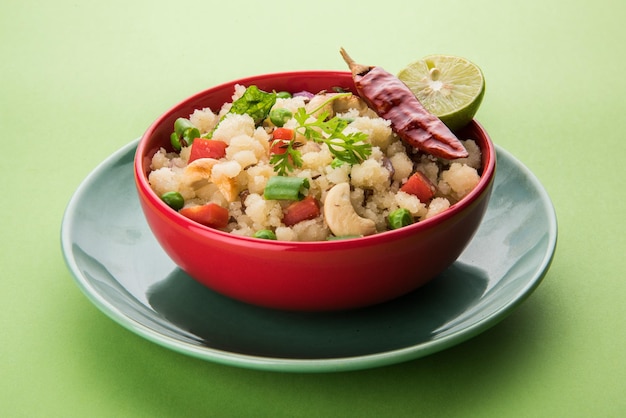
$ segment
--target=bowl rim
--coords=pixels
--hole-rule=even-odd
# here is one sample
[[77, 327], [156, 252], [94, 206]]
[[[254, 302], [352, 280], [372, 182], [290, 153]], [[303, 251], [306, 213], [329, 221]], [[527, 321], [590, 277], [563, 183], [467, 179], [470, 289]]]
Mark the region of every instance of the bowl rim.
[[177, 114], [182, 117], [181, 110], [191, 103], [212, 93], [238, 84], [245, 85], [268, 79], [316, 76], [323, 77], [340, 77], [353, 76], [347, 71], [325, 70], [305, 70], [268, 73], [244, 77], [221, 83], [193, 94], [179, 101], [162, 113], [150, 125], [139, 140], [134, 158], [134, 178], [139, 195], [147, 199], [152, 206], [180, 227], [197, 231], [205, 238], [214, 234], [222, 239], [237, 242], [274, 247], [299, 247], [313, 250], [322, 247], [326, 249], [351, 246], [372, 245], [404, 238], [433, 228], [449, 220], [476, 203], [476, 199], [485, 192], [493, 182], [496, 170], [496, 149], [488, 133], [480, 123], [474, 119], [468, 124], [484, 138], [485, 147], [481, 147], [483, 163], [479, 182], [467, 195], [444, 211], [432, 217], [398, 229], [380, 232], [367, 236], [345, 239], [321, 241], [288, 241], [270, 240], [238, 235], [208, 227], [186, 218], [165, 204], [150, 187], [146, 173], [146, 162], [150, 160], [145, 154], [154, 150], [155, 146], [149, 146], [152, 134], [166, 120]]

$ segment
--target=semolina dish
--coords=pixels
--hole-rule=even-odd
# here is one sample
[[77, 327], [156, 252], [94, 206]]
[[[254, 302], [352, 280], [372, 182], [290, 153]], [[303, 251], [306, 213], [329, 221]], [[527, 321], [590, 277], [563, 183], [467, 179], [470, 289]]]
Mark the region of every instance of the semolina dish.
[[155, 193], [182, 215], [208, 226], [237, 235], [285, 241], [321, 241], [366, 236], [398, 228], [427, 219], [447, 209], [470, 192], [480, 180], [481, 152], [474, 140], [459, 138], [469, 154], [468, 158], [445, 160], [416, 150], [406, 145], [393, 131], [389, 121], [381, 118], [357, 96], [343, 91], [308, 93], [264, 92], [253, 86], [236, 85], [231, 101], [218, 109], [197, 109], [187, 117], [177, 120], [172, 133], [173, 152], [162, 148], [152, 157], [149, 181]]

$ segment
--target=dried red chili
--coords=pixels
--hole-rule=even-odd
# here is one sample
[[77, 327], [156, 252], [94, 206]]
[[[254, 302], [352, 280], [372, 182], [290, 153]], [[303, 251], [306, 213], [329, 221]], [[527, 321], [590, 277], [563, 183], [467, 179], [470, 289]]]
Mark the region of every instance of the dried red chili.
[[454, 159], [468, 157], [468, 152], [460, 141], [441, 120], [427, 110], [423, 106], [409, 88], [400, 80], [380, 67], [374, 66], [367, 66], [355, 63], [342, 47], [340, 52], [352, 72], [357, 92], [366, 103], [381, 117], [390, 121], [392, 128], [397, 135], [409, 145], [422, 151], [444, 159]]

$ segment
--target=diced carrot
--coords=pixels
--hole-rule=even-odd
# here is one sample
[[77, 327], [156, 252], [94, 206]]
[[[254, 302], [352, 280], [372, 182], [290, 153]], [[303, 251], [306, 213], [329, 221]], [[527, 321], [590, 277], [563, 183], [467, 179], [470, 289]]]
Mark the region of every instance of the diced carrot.
[[293, 139], [294, 135], [294, 130], [292, 129], [279, 127], [275, 129], [272, 134], [272, 138], [270, 141], [270, 149], [269, 151], [270, 155], [275, 154], [282, 154], [286, 153], [288, 148], [289, 142]]
[[428, 202], [435, 196], [436, 188], [426, 175], [419, 171], [417, 171], [409, 177], [406, 183], [401, 186], [400, 190], [405, 192], [416, 196], [422, 202]]
[[271, 144], [270, 145], [270, 155], [275, 154], [283, 154], [288, 151], [287, 150], [288, 146], [288, 141], [280, 140], [272, 140]]
[[228, 224], [229, 218], [229, 214], [228, 210], [214, 203], [205, 204], [207, 205], [187, 207], [180, 210], [179, 213], [184, 216], [203, 225], [214, 228], [225, 228]]
[[208, 139], [196, 138], [193, 142], [189, 159], [189, 163], [197, 159], [204, 158], [210, 158], [219, 159], [225, 157], [227, 144], [223, 141], [215, 140]]
[[286, 141], [293, 139], [294, 134], [294, 130], [292, 129], [280, 127], [275, 129], [272, 134], [274, 140], [288, 140]]
[[320, 210], [318, 201], [314, 197], [310, 195], [301, 200], [294, 202], [287, 207], [284, 212], [283, 223], [288, 226], [292, 226], [302, 221], [316, 218], [316, 217], [320, 216]]

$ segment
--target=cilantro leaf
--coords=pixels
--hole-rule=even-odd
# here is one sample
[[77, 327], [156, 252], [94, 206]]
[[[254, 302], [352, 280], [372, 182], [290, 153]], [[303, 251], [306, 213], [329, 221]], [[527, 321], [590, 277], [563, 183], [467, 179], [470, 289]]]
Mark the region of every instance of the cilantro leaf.
[[244, 114], [250, 115], [253, 119], [256, 125], [260, 124], [268, 115], [272, 107], [276, 101], [276, 94], [262, 91], [256, 85], [251, 85], [246, 89], [244, 93], [240, 98], [233, 102], [229, 113]]
[[301, 167], [303, 162], [300, 151], [296, 147], [296, 143], [292, 140], [287, 143], [285, 152], [280, 154], [278, 153], [271, 155], [270, 162], [274, 167], [278, 175], [282, 176], [287, 175], [288, 172], [293, 170], [294, 167]]
[[[336, 166], [343, 162], [353, 165], [362, 162], [371, 155], [371, 144], [367, 142], [368, 136], [362, 132], [355, 132], [347, 134], [343, 132], [350, 122], [337, 116], [330, 118], [328, 112], [323, 112], [317, 116], [312, 115], [331, 101], [351, 94], [350, 92], [333, 96], [317, 108], [308, 113], [304, 108], [299, 108], [293, 116], [297, 123], [295, 131], [304, 136], [307, 140], [326, 144], [334, 157]], [[286, 175], [290, 171], [302, 165], [301, 153], [295, 146], [295, 140], [291, 140], [284, 154], [276, 154], [271, 157], [270, 162], [275, 168], [279, 175]]]
[[302, 133], [308, 140], [312, 140], [319, 143], [326, 143], [330, 151], [337, 159], [353, 165], [361, 162], [366, 159], [371, 153], [371, 144], [367, 143], [368, 135], [362, 132], [356, 132], [345, 135], [343, 132], [349, 124], [347, 120], [335, 116], [327, 120], [329, 114], [325, 112], [320, 115], [312, 122], [308, 122], [309, 116], [302, 108], [297, 111], [297, 120], [299, 124], [296, 130], [303, 129]]

